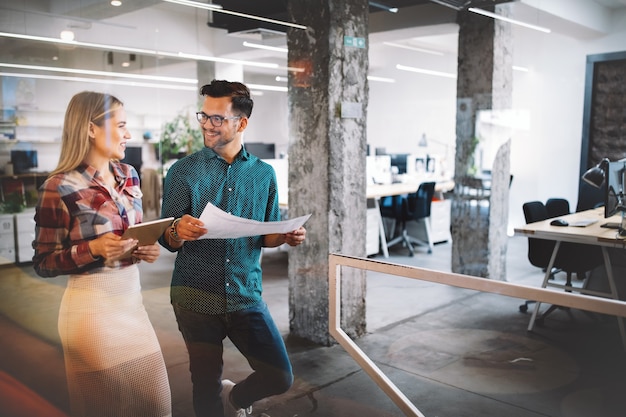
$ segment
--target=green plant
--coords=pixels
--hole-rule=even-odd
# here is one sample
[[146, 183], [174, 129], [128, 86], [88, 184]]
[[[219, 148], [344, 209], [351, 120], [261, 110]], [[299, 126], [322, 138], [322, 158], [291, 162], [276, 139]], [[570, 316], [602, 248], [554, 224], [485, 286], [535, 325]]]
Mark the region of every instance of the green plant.
[[164, 124], [160, 141], [154, 145], [160, 157], [163, 164], [171, 160], [180, 158], [181, 156], [188, 155], [201, 149], [204, 145], [201, 129], [196, 125], [191, 123], [189, 115], [180, 113], [172, 120]]
[[474, 136], [469, 143], [469, 151], [468, 153], [469, 157], [467, 173], [470, 176], [474, 176], [478, 173], [478, 168], [476, 165], [476, 156], [475, 152], [477, 147], [480, 142], [480, 138]]
[[23, 194], [18, 192], [14, 192], [7, 195], [4, 202], [0, 202], [0, 213], [18, 213], [23, 211], [26, 206], [26, 203]]

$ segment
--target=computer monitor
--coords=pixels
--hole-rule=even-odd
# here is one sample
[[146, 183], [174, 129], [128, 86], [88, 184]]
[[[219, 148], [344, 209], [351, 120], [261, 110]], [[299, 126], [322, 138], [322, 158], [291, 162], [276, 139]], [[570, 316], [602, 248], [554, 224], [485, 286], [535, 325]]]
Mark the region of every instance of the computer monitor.
[[605, 199], [604, 204], [604, 214], [606, 218], [613, 216], [618, 212], [620, 208], [624, 206], [624, 188], [626, 172], [626, 158], [618, 161], [609, 162], [605, 174], [605, 184], [604, 195]]
[[248, 142], [245, 142], [244, 145], [245, 149], [250, 153], [256, 156], [261, 159], [275, 159], [275, 144], [273, 143]]
[[404, 153], [400, 154], [389, 154], [391, 158], [391, 167], [395, 166], [398, 170], [397, 174], [406, 174], [407, 172], [407, 159], [409, 155], [410, 154]]
[[378, 155], [374, 156], [366, 156], [366, 167], [367, 183], [368, 185], [375, 184], [391, 184], [392, 182], [391, 164], [389, 155]]
[[128, 164], [133, 166], [136, 170], [139, 176], [141, 176], [141, 171], [143, 162], [142, 151], [142, 147], [134, 147], [128, 146], [125, 150], [125, 157], [120, 161]]
[[37, 150], [11, 150], [10, 155], [13, 168], [15, 174], [26, 173], [38, 167], [38, 157]]

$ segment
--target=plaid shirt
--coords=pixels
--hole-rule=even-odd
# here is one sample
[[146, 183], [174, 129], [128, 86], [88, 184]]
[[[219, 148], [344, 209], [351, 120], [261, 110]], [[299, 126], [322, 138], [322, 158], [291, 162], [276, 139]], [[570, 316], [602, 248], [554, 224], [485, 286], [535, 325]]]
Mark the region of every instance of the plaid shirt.
[[132, 257], [121, 260], [105, 263], [104, 258], [92, 256], [87, 245], [89, 241], [109, 232], [121, 235], [129, 226], [142, 221], [142, 196], [137, 172], [132, 166], [117, 162], [110, 162], [117, 185], [112, 191], [105, 185], [101, 176], [92, 166], [82, 165], [70, 172], [57, 174], [48, 178], [39, 190], [39, 199], [35, 214], [35, 238], [33, 245], [35, 252], [33, 259], [34, 269], [40, 276], [47, 277], [68, 274], [86, 274], [96, 272], [105, 267], [119, 268], [137, 262]]

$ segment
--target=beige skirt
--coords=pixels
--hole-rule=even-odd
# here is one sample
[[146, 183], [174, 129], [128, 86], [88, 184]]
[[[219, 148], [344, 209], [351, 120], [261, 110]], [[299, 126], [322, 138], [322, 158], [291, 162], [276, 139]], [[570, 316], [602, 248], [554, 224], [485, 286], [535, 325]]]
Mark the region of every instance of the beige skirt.
[[143, 305], [138, 268], [134, 265], [120, 269], [113, 269], [94, 274], [70, 276], [61, 304], [58, 325], [64, 353], [72, 417], [171, 417], [171, 395], [164, 361], [156, 335]]

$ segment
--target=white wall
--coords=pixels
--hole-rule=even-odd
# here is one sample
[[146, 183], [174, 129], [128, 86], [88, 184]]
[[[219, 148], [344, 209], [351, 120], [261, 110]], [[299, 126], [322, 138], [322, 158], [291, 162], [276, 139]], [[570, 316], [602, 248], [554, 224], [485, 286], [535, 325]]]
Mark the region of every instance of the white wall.
[[511, 169], [515, 177], [511, 187], [510, 204], [510, 224], [514, 225], [524, 223], [521, 206], [525, 201], [536, 200], [544, 201], [551, 197], [567, 198], [573, 211], [577, 207], [578, 193], [586, 63], [587, 55], [626, 51], [626, 13], [615, 13], [612, 22], [613, 31], [609, 35], [583, 39], [576, 39], [555, 33], [547, 34], [529, 30], [518, 29], [514, 31], [514, 44], [515, 64], [525, 66], [531, 70], [527, 73], [515, 72], [513, 96], [514, 109], [528, 110], [530, 117], [530, 129], [526, 132], [520, 132], [512, 139], [511, 156]]
[[[528, 112], [531, 127], [527, 130], [514, 130], [511, 140], [511, 170], [514, 177], [511, 188], [509, 218], [510, 228], [525, 223], [521, 207], [525, 201], [546, 199], [552, 197], [568, 198], [573, 211], [577, 203], [578, 193], [586, 55], [626, 50], [626, 12], [613, 14], [611, 34], [579, 39], [553, 33], [547, 34], [514, 26], [514, 64], [530, 68], [529, 72], [514, 71], [513, 110]], [[381, 146], [392, 152], [417, 150], [417, 140], [424, 131], [429, 138], [451, 144], [454, 153], [456, 113], [456, 80], [425, 75], [395, 71], [396, 84], [370, 82], [370, 93], [367, 130], [368, 142], [372, 147]], [[413, 65], [427, 68], [435, 63], [431, 57], [405, 51], [401, 56], [391, 53], [388, 59], [405, 62], [412, 59]], [[442, 153], [434, 144], [428, 150], [433, 153]], [[453, 153], [447, 163], [453, 164]]]

